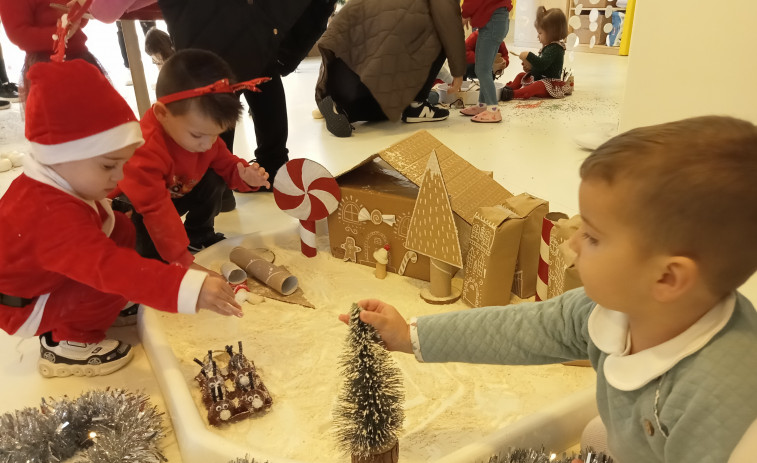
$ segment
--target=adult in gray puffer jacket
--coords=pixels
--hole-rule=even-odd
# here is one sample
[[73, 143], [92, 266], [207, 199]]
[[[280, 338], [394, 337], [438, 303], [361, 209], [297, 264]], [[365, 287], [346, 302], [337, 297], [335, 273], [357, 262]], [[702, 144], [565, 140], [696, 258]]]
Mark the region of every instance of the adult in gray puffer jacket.
[[430, 105], [426, 99], [437, 74], [446, 57], [455, 80], [452, 86], [459, 90], [466, 67], [464, 36], [460, 6], [456, 0], [349, 0], [330, 22], [318, 45], [323, 61], [316, 89], [316, 100], [331, 132], [337, 136], [350, 136], [352, 129], [349, 122], [385, 120], [412, 122], [444, 120], [449, 114], [448, 110]]

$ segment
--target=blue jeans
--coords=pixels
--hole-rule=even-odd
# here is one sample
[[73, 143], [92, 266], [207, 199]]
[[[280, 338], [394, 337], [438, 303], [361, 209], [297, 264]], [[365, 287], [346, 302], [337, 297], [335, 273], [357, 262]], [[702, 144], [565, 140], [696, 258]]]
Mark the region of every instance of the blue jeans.
[[509, 13], [506, 8], [499, 8], [493, 12], [489, 21], [484, 27], [480, 28], [475, 50], [475, 71], [478, 78], [480, 87], [479, 102], [491, 106], [499, 104], [494, 83], [492, 67], [500, 45], [508, 33], [509, 27]]

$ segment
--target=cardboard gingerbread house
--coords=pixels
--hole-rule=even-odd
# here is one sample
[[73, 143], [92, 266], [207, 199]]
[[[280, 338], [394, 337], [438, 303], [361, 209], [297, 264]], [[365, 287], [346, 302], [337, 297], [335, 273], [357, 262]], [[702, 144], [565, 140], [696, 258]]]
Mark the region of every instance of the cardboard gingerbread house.
[[369, 157], [353, 168], [335, 177], [342, 193], [342, 199], [336, 212], [329, 216], [328, 225], [331, 251], [335, 257], [365, 265], [375, 266], [374, 252], [389, 243], [390, 249], [387, 271], [429, 281], [429, 261], [427, 257], [405, 247], [418, 192], [432, 152], [435, 152], [453, 212], [464, 263], [470, 241], [471, 229], [476, 213], [480, 207], [501, 205], [513, 195], [486, 173], [467, 162], [426, 131], [419, 132]]

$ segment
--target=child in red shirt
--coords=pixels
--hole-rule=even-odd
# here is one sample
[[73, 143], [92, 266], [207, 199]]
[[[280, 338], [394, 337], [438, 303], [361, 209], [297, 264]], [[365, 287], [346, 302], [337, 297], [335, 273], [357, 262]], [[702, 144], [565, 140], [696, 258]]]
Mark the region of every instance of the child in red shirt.
[[[241, 192], [255, 191], [262, 186], [269, 188], [268, 173], [256, 163], [250, 165], [230, 152], [219, 135], [235, 125], [243, 109], [234, 91], [244, 88], [257, 91], [255, 80], [232, 86], [233, 73], [225, 62], [211, 51], [187, 49], [178, 52], [165, 62], [159, 74], [156, 89], [158, 100], [143, 117], [140, 123], [145, 141], [124, 168], [124, 178], [118, 185], [135, 209], [132, 219], [137, 229], [137, 250], [142, 256], [160, 259], [186, 267], [203, 268], [196, 264], [190, 250], [196, 252], [225, 238], [214, 230], [214, 220], [220, 211], [222, 195], [227, 186]], [[186, 217], [183, 224], [181, 218], [185, 213]]]
[[130, 344], [105, 338], [105, 333], [129, 301], [143, 303], [168, 312], [194, 313], [202, 307], [224, 315], [243, 315], [229, 286], [222, 278], [202, 272], [143, 258], [134, 251], [134, 228], [123, 214], [112, 210], [106, 196], [122, 177], [123, 166], [143, 140], [138, 123], [127, 103], [94, 66], [81, 59], [67, 62], [36, 63], [27, 73], [33, 85], [28, 96], [26, 114], [26, 135], [31, 145], [31, 152], [24, 162], [24, 173], [14, 180], [0, 201], [0, 328], [10, 334], [21, 336], [40, 336], [41, 352], [38, 368], [43, 376], [91, 376], [108, 374], [125, 366], [133, 356]]

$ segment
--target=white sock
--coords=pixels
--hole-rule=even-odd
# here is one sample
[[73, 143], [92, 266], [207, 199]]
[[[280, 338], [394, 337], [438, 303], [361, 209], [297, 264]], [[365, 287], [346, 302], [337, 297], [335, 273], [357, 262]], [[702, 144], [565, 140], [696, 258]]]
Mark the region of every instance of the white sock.
[[422, 104], [422, 102], [414, 101], [410, 103], [410, 107], [415, 108], [417, 108], [421, 106]]

